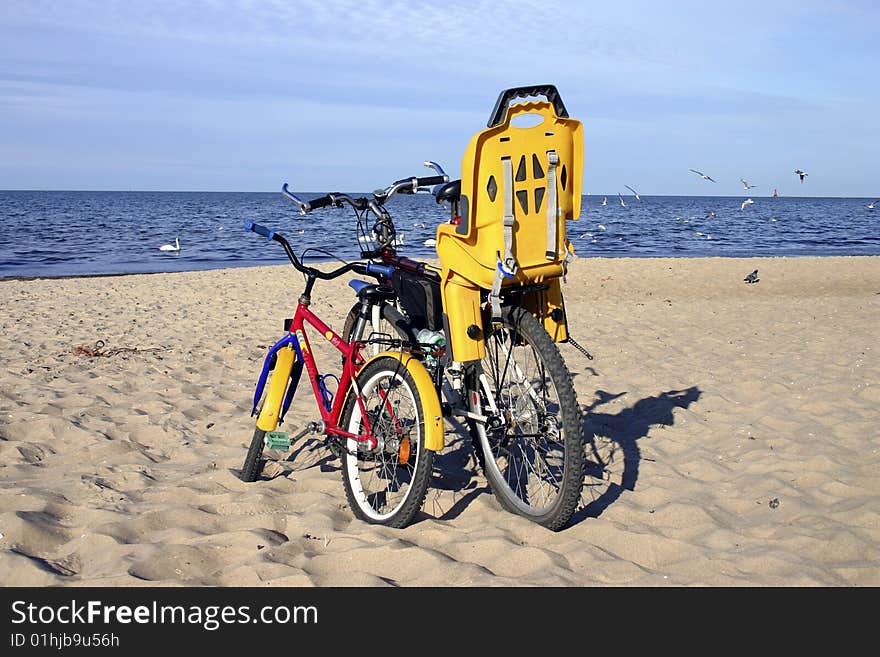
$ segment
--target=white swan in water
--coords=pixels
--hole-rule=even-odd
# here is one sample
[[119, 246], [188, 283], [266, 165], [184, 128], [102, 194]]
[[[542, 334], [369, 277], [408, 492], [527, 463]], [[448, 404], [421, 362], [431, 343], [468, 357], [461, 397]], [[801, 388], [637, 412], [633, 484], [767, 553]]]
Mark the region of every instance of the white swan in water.
[[159, 251], [175, 251], [179, 252], [180, 248], [179, 237], [175, 237], [175, 245], [167, 244], [163, 245], [159, 247]]

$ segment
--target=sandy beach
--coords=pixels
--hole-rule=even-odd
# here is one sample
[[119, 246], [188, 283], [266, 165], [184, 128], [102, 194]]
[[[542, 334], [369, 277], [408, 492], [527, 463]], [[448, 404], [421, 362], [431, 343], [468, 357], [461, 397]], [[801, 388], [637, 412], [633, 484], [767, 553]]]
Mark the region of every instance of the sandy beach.
[[[423, 514], [403, 531], [373, 526], [355, 520], [346, 503], [338, 464], [318, 439], [303, 440], [267, 479], [247, 485], [236, 478], [252, 433], [251, 398], [265, 349], [282, 335], [282, 320], [291, 315], [303, 278], [288, 266], [164, 274], [0, 281], [0, 584], [7, 586], [548, 586], [879, 586], [880, 570], [880, 257], [576, 259], [564, 287], [571, 333], [595, 357], [590, 361], [569, 345], [561, 345], [584, 415], [588, 470], [581, 507], [569, 527], [554, 533], [500, 509], [476, 467], [460, 426], [447, 422], [447, 447], [438, 459]], [[313, 309], [338, 330], [355, 297], [343, 279], [317, 285]], [[295, 400], [287, 428], [314, 420], [314, 400], [304, 389]], [[78, 345], [93, 346], [98, 339], [117, 353], [100, 358], [74, 353]], [[337, 367], [323, 341], [314, 339], [318, 362]], [[742, 278], [757, 268], [760, 282], [746, 285]]]

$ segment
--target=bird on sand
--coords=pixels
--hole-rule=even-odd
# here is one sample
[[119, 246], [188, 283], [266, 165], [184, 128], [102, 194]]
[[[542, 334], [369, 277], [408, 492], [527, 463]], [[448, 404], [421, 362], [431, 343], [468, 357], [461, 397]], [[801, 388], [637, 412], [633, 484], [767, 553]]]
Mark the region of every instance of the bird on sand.
[[709, 176], [703, 173], [693, 169], [688, 169], [691, 171], [701, 176], [702, 179], [708, 180], [712, 182], [717, 182]]
[[624, 186], [631, 191], [632, 191], [636, 199], [636, 200], [640, 200], [640, 197], [638, 193], [631, 187], [627, 185]]
[[745, 189], [747, 190], [753, 188], [757, 187], [756, 186], [749, 183], [744, 179], [741, 178], [741, 182], [743, 183]]
[[746, 206], [754, 203], [754, 202], [751, 198], [747, 198], [741, 205], [741, 210], [744, 210]]
[[809, 174], [799, 169], [798, 168], [795, 172], [800, 178], [801, 183], [803, 182], [805, 177]]
[[169, 244], [165, 244], [159, 247], [159, 251], [174, 251], [179, 252], [180, 248], [179, 237], [175, 237], [175, 245]]
[[759, 282], [758, 274], [758, 270], [756, 269], [745, 277], [743, 280], [748, 284], [755, 283]]

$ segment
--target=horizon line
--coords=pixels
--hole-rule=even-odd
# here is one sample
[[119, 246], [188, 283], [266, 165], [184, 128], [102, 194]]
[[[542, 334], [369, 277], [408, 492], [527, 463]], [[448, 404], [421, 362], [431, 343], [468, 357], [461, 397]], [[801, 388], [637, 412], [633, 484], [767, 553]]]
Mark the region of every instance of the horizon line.
[[[171, 193], [216, 194], [281, 194], [281, 191], [263, 190], [207, 190], [185, 189], [43, 189], [32, 188], [28, 189], [0, 189], [0, 193], [11, 192], [40, 192], [63, 193]], [[733, 198], [748, 197], [771, 198], [803, 198], [826, 199], [874, 199], [879, 197], [871, 196], [834, 196], [786, 195], [780, 194], [775, 197], [771, 194], [764, 195], [748, 194], [739, 195], [723, 194], [710, 195], [704, 194], [659, 194], [639, 193], [640, 197], [674, 198], [678, 197], [699, 198]], [[617, 196], [619, 192], [609, 193], [583, 193], [581, 197], [594, 197]], [[330, 192], [322, 191], [299, 191], [298, 194], [325, 194]], [[373, 191], [356, 191], [351, 193], [369, 195]], [[622, 195], [624, 198], [635, 198], [634, 194]], [[416, 195], [429, 196], [429, 192]]]

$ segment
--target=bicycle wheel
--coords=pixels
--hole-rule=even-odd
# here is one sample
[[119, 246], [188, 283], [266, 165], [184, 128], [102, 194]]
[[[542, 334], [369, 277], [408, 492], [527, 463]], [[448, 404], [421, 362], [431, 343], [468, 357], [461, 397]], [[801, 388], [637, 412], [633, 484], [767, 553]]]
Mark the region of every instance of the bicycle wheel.
[[[433, 452], [425, 448], [425, 419], [420, 395], [411, 374], [398, 359], [386, 355], [368, 363], [357, 375], [356, 384], [346, 400], [341, 426], [351, 434], [362, 435], [366, 432], [364, 413], [376, 443], [372, 445], [351, 438], [344, 441], [341, 452], [343, 481], [348, 502], [356, 517], [367, 522], [400, 528], [409, 524], [424, 503], [433, 465]], [[359, 390], [361, 403], [353, 390]]]
[[518, 307], [507, 307], [503, 313], [502, 324], [486, 332], [486, 356], [481, 363], [480, 384], [476, 375], [470, 378], [470, 386], [479, 389], [479, 407], [475, 406], [473, 393], [468, 395], [473, 410], [490, 416], [489, 422], [474, 422], [483, 453], [483, 469], [493, 493], [503, 508], [526, 517], [554, 531], [562, 528], [569, 520], [577, 505], [581, 490], [584, 471], [581, 416], [570, 375], [556, 345], [538, 321], [528, 312]]
[[256, 427], [252, 439], [250, 446], [240, 473], [240, 479], [245, 482], [253, 482], [257, 480], [262, 470], [263, 464], [262, 456], [264, 445], [264, 438], [266, 432]]

